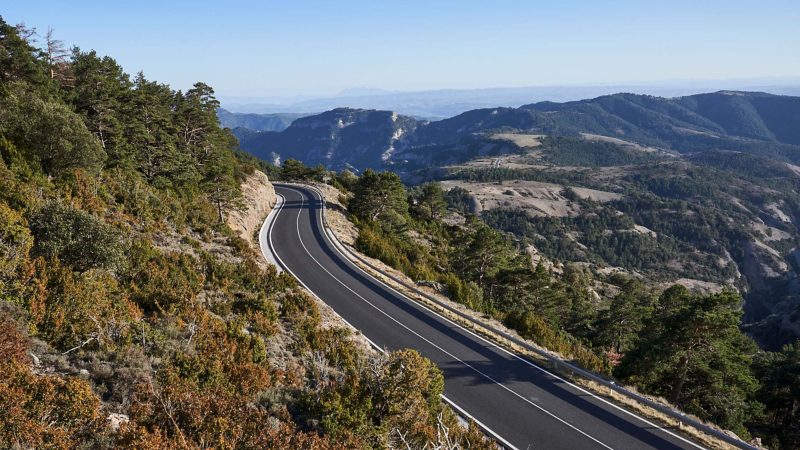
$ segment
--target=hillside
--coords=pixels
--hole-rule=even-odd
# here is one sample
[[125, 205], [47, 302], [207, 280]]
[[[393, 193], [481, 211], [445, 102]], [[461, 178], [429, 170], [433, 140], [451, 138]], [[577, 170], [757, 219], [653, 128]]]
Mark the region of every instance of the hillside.
[[[477, 159], [468, 163], [417, 172], [408, 181], [441, 180], [442, 189], [462, 188], [471, 198], [469, 209], [494, 228], [513, 233], [549, 259], [580, 264], [601, 277], [620, 272], [659, 289], [677, 282], [700, 292], [714, 292], [725, 286], [737, 289], [744, 297], [745, 322], [762, 347], [776, 349], [799, 338], [800, 282], [796, 257], [800, 241], [797, 224], [800, 219], [800, 178], [796, 166], [749, 154], [717, 150], [689, 155], [684, 158], [665, 156], [653, 162], [628, 159], [624, 165], [617, 165], [621, 154], [579, 139], [555, 152], [565, 163], [555, 164], [547, 143], [573, 139], [543, 137], [535, 152], [496, 159]], [[577, 150], [593, 150], [587, 154]]]
[[322, 164], [326, 166], [341, 168], [352, 167], [359, 169], [379, 165], [390, 158], [394, 149], [393, 144], [415, 129], [420, 122], [407, 116], [400, 116], [388, 111], [371, 111], [340, 108], [324, 113], [295, 120], [287, 129], [279, 133], [261, 133], [253, 134], [241, 129], [235, 131], [236, 137], [242, 137], [241, 148], [265, 160], [272, 160], [271, 154], [275, 154], [282, 160], [293, 158], [310, 165]]
[[253, 113], [278, 113], [289, 111], [304, 113], [313, 113], [343, 107], [362, 109], [391, 110], [403, 115], [441, 119], [452, 117], [471, 110], [496, 107], [500, 106], [514, 108], [524, 105], [547, 100], [559, 102], [573, 101], [624, 92], [665, 97], [677, 97], [725, 89], [756, 91], [787, 95], [800, 95], [797, 79], [786, 79], [783, 85], [770, 85], [754, 80], [730, 83], [715, 81], [685, 85], [623, 85], [601, 86], [549, 86], [471, 89], [446, 89], [411, 92], [388, 92], [377, 89], [347, 89], [334, 96], [315, 98], [266, 97], [262, 98], [224, 98], [222, 102], [225, 109]]
[[289, 113], [259, 114], [249, 113], [235, 113], [219, 108], [217, 114], [221, 126], [233, 129], [241, 127], [257, 131], [281, 131], [287, 128], [295, 119], [306, 116], [311, 114]]
[[736, 151], [764, 156], [783, 162], [800, 163], [800, 132], [795, 125], [800, 119], [800, 98], [758, 93], [723, 91], [669, 99], [631, 94], [616, 94], [583, 101], [563, 103], [544, 102], [513, 108], [476, 109], [436, 122], [421, 121], [387, 111], [361, 110], [342, 108], [298, 120], [281, 133], [255, 135], [252, 139], [246, 138], [247, 130], [236, 131], [244, 150], [266, 159], [273, 153], [283, 159], [294, 158], [310, 165], [322, 164], [332, 169], [351, 167], [361, 171], [367, 168], [405, 170], [462, 162], [476, 156], [489, 156], [521, 151], [512, 147], [487, 147], [479, 144], [497, 132], [516, 132], [565, 136], [597, 135], [671, 152], [686, 153], [718, 149]]
[[445, 438], [463, 448], [487, 449], [497, 447], [476, 426], [462, 427], [457, 416], [442, 402], [443, 378], [436, 366], [411, 349], [378, 354], [327, 306], [316, 300], [291, 277], [266, 264], [249, 242], [273, 204], [274, 192], [267, 177], [233, 150], [239, 145], [227, 129], [220, 128], [213, 88], [200, 82], [182, 93], [139, 74], [131, 78], [112, 58], [77, 49], [56, 66], [0, 17], [0, 387], [0, 449], [203, 449], [316, 449], [387, 448], [401, 437], [415, 448], [431, 448], [444, 439], [437, 431], [450, 430]]

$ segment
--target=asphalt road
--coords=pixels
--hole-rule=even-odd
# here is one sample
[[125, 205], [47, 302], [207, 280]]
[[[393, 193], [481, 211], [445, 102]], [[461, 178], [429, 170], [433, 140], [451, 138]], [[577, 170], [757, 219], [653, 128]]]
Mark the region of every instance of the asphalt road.
[[374, 343], [389, 350], [412, 348], [433, 361], [445, 375], [445, 396], [513, 447], [520, 449], [683, 449], [703, 447], [613, 405], [528, 362], [513, 355], [410, 300], [368, 275], [340, 254], [324, 231], [321, 215], [321, 198], [310, 188], [276, 184], [276, 192], [284, 197], [284, 203], [268, 230], [270, 244], [280, 263], [310, 290]]

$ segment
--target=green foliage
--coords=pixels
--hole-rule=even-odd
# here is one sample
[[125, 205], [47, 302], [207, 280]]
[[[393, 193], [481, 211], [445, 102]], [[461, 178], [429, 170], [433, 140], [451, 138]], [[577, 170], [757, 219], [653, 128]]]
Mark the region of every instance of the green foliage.
[[466, 189], [456, 186], [443, 193], [443, 197], [448, 209], [452, 210], [462, 215], [467, 215], [470, 211], [471, 195]]
[[42, 50], [30, 45], [25, 36], [20, 36], [20, 30], [6, 22], [0, 16], [0, 67], [4, 67], [0, 74], [0, 85], [5, 86], [15, 82], [24, 82], [34, 89], [46, 94], [47, 99], [51, 96], [57, 87], [49, 75], [46, 62], [42, 57]]
[[290, 158], [284, 161], [281, 170], [281, 179], [301, 181], [307, 181], [311, 178], [310, 176], [309, 169], [301, 162]]
[[422, 185], [419, 193], [416, 197], [418, 215], [430, 220], [436, 220], [440, 218], [444, 212], [446, 206], [442, 190], [438, 182], [430, 182]]
[[398, 227], [403, 225], [408, 211], [405, 188], [397, 174], [390, 172], [384, 172], [378, 173], [368, 168], [360, 177], [353, 190], [353, 197], [350, 202], [350, 208], [361, 219], [380, 222], [386, 228]]
[[547, 136], [541, 140], [541, 146], [547, 162], [560, 166], [573, 166], [600, 167], [639, 164], [656, 162], [664, 159], [664, 157], [644, 151], [624, 147], [620, 145], [608, 142], [587, 140], [579, 138], [562, 136]]
[[133, 301], [146, 311], [169, 311], [193, 301], [202, 288], [205, 278], [198, 270], [198, 261], [186, 253], [172, 253], [162, 254], [159, 250], [155, 249], [149, 241], [134, 241], [130, 248], [128, 269], [120, 277], [126, 284]]
[[733, 172], [758, 179], [783, 178], [794, 178], [798, 175], [785, 164], [766, 157], [737, 152], [718, 150], [715, 149], [692, 155], [689, 160], [695, 163], [707, 165], [725, 171]]
[[[355, 243], [357, 249], [371, 256], [379, 259], [394, 268], [402, 271], [416, 280], [432, 280], [434, 276], [434, 268], [448, 258], [443, 249], [429, 249], [417, 244], [405, 236], [399, 236], [385, 230], [376, 222], [358, 221], [360, 231]], [[412, 226], [416, 224], [412, 221]]]
[[754, 373], [762, 384], [757, 394], [757, 399], [766, 406], [762, 422], [772, 436], [772, 442], [764, 442], [772, 448], [794, 448], [800, 445], [800, 344], [786, 345], [781, 351], [773, 353], [764, 353], [757, 356], [754, 363]]
[[77, 270], [84, 271], [94, 268], [118, 270], [124, 265], [127, 246], [122, 233], [115, 227], [106, 223], [101, 219], [74, 207], [56, 201], [47, 204], [30, 218], [30, 228], [34, 238], [33, 255], [49, 258], [57, 258]]
[[33, 238], [25, 220], [18, 212], [10, 208], [4, 203], [0, 202], [0, 242], [3, 242], [0, 246], [0, 299], [7, 300], [13, 295], [21, 292], [23, 283], [25, 279], [24, 272], [28, 263], [30, 251], [33, 245]]
[[[351, 432], [374, 440], [376, 429], [388, 430], [395, 427], [407, 429], [411, 426], [433, 426], [442, 406], [439, 396], [443, 391], [444, 381], [441, 372], [428, 360], [412, 350], [395, 351], [387, 356], [381, 355], [372, 357], [357, 371], [347, 376], [342, 384], [329, 384], [321, 380], [322, 388], [303, 397], [302, 404], [309, 415], [318, 419], [324, 431], [335, 436]], [[417, 431], [408, 436], [411, 441], [424, 441], [425, 436]]]
[[615, 371], [622, 378], [643, 386], [651, 392], [667, 397], [670, 401], [705, 420], [710, 420], [747, 438], [745, 422], [759, 414], [760, 406], [754, 399], [759, 385], [750, 370], [751, 359], [757, 351], [755, 344], [738, 330], [741, 312], [731, 309], [741, 301], [740, 297], [729, 290], [706, 296], [692, 296], [681, 286], [673, 286], [661, 295], [654, 307], [652, 317], [645, 322], [640, 339]]
[[607, 309], [600, 311], [597, 321], [595, 342], [615, 350], [617, 354], [622, 354], [630, 349], [645, 325], [645, 320], [650, 317], [652, 310], [651, 304], [653, 300], [650, 294], [644, 291], [640, 284], [633, 280], [628, 280], [622, 287], [621, 292], [613, 298]]
[[437, 281], [447, 287], [450, 297], [474, 310], [493, 315], [547, 348], [571, 355], [581, 364], [590, 369], [608, 373], [610, 369], [609, 361], [588, 348], [578, 340], [557, 328], [565, 326], [577, 330], [585, 330], [587, 323], [586, 280], [573, 271], [569, 272], [568, 284], [559, 282], [541, 265], [531, 268], [529, 256], [518, 253], [510, 239], [484, 225], [478, 224], [476, 216], [470, 216], [466, 229], [446, 229], [437, 221], [410, 220], [409, 229], [435, 242], [430, 248], [409, 237], [407, 233], [389, 232], [370, 220], [356, 220], [360, 232], [355, 244], [358, 250], [401, 271], [414, 280]]
[[345, 193], [352, 191], [358, 181], [358, 177], [352, 172], [349, 170], [345, 169], [333, 174], [334, 179], [340, 186], [344, 188]]
[[590, 370], [605, 374], [610, 374], [610, 365], [608, 361], [587, 348], [574, 338], [563, 332], [555, 330], [544, 320], [531, 311], [524, 313], [512, 313], [507, 319], [507, 323], [519, 332], [521, 336], [532, 340], [538, 344], [552, 351], [558, 352], [573, 358], [574, 362]]
[[22, 91], [22, 86], [14, 85], [13, 94], [0, 101], [0, 114], [4, 119], [0, 131], [29, 158], [29, 163], [42, 167], [48, 175], [55, 175], [72, 168], [80, 168], [93, 172], [98, 171], [105, 161], [106, 154], [100, 144], [87, 129], [80, 116], [71, 111], [69, 107], [59, 103], [45, 101], [35, 94]]

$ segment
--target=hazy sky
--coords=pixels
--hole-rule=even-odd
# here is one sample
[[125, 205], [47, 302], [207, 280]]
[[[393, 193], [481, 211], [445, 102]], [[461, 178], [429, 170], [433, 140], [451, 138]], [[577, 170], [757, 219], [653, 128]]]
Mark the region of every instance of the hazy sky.
[[183, 90], [194, 81], [206, 81], [221, 95], [267, 95], [330, 94], [349, 87], [376, 87], [394, 90], [412, 90], [582, 84], [679, 79], [715, 79], [800, 76], [800, 0], [630, 1], [565, 0], [548, 2], [484, 0], [480, 1], [340, 1], [224, 2], [149, 0], [131, 2], [97, 1], [30, 0], [5, 2], [0, 12], [8, 23], [24, 22], [43, 31], [50, 25], [66, 43], [114, 57], [129, 74], [143, 69], [147, 77]]

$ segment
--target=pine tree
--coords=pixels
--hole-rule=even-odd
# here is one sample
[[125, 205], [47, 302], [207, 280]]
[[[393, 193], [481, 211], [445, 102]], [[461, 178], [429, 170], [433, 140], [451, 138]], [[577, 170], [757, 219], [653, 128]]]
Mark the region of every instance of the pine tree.
[[284, 161], [283, 165], [281, 170], [282, 178], [286, 180], [307, 181], [308, 179], [308, 168], [301, 162], [291, 158]]
[[491, 287], [489, 281], [501, 270], [507, 267], [508, 261], [513, 252], [502, 235], [488, 227], [481, 225], [473, 235], [463, 255], [459, 255], [465, 262], [464, 273], [474, 280], [481, 287]]
[[95, 51], [83, 52], [75, 46], [71, 60], [71, 65], [74, 76], [74, 83], [69, 89], [71, 102], [76, 111], [83, 116], [87, 127], [98, 139], [102, 147], [111, 156], [111, 166], [115, 165], [126, 158], [126, 144], [123, 137], [124, 124], [120, 122], [128, 119], [122, 113], [129, 99], [131, 84], [128, 76], [113, 58], [107, 57], [100, 58]]
[[706, 296], [692, 296], [684, 286], [676, 285], [664, 292], [656, 303], [652, 319], [645, 324], [641, 338], [633, 350], [627, 353], [615, 372], [622, 378], [642, 385], [655, 394], [667, 397], [671, 403], [682, 406], [692, 413], [746, 436], [744, 422], [759, 413], [762, 406], [753, 399], [759, 384], [750, 371], [751, 358], [758, 351], [754, 342], [739, 331], [741, 311], [733, 309], [742, 299], [730, 290]]
[[354, 188], [354, 195], [350, 204], [357, 216], [371, 220], [377, 220], [383, 224], [389, 223], [396, 218], [392, 216], [405, 216], [408, 211], [408, 206], [405, 193], [405, 188], [397, 174], [390, 172], [378, 173], [371, 169], [367, 169], [360, 177]]
[[418, 202], [421, 210], [425, 211], [425, 215], [431, 220], [435, 220], [439, 219], [445, 210], [445, 204], [441, 187], [437, 182], [430, 182], [422, 185], [422, 192]]
[[800, 448], [800, 343], [786, 345], [780, 352], [766, 352], [758, 356], [754, 363], [754, 372], [762, 384], [757, 394], [758, 400], [765, 405], [765, 412], [763, 420], [769, 425], [779, 431], [782, 448]]
[[[211, 154], [207, 160], [207, 164], [204, 181], [205, 190], [209, 195], [213, 204], [217, 207], [219, 218], [221, 223], [225, 222], [224, 210], [235, 209], [240, 209], [244, 208], [241, 191], [238, 186], [234, 174], [234, 167], [236, 163], [235, 159], [230, 151], [224, 151], [225, 147], [220, 147], [217, 151]], [[231, 148], [238, 146], [235, 136], [228, 135], [229, 143]]]
[[172, 112], [173, 94], [168, 86], [147, 80], [141, 71], [134, 80], [129, 104], [126, 112], [131, 119], [129, 125], [125, 130], [125, 136], [129, 144], [131, 155], [130, 160], [148, 181], [158, 183], [159, 179], [183, 183], [195, 177], [197, 172], [194, 162], [188, 154], [182, 153], [178, 150], [177, 128]]
[[219, 121], [215, 112], [220, 106], [214, 95], [214, 90], [205, 83], [198, 82], [182, 96], [179, 92], [176, 98], [176, 114], [179, 140], [183, 152], [191, 155], [197, 167], [205, 165], [212, 156], [216, 146], [225, 144], [224, 140], [220, 139], [222, 131], [219, 127]]
[[634, 280], [630, 280], [623, 286], [621, 292], [612, 300], [608, 309], [600, 311], [597, 323], [597, 335], [596, 342], [612, 347], [618, 353], [624, 353], [631, 347], [652, 311], [648, 299], [648, 294], [644, 291], [639, 283]]

